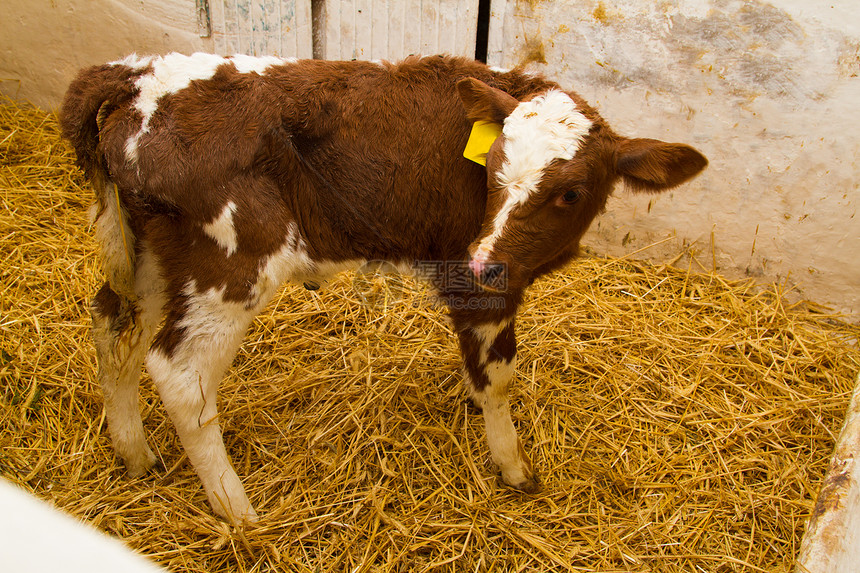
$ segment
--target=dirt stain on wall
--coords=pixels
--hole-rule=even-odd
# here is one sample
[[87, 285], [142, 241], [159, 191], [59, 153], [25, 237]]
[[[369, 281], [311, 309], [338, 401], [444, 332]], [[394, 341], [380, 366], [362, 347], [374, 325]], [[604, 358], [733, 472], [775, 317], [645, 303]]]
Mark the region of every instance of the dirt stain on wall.
[[535, 36], [525, 37], [521, 48], [518, 55], [518, 66], [524, 66], [533, 63], [547, 64], [545, 46], [542, 38], [539, 34]]

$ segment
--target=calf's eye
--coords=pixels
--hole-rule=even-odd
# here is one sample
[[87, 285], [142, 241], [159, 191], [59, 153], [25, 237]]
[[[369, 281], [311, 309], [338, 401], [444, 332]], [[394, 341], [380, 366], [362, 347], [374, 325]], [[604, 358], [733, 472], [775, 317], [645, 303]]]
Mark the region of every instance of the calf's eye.
[[568, 190], [562, 197], [563, 201], [568, 204], [573, 204], [579, 201], [580, 197], [580, 192], [576, 190]]

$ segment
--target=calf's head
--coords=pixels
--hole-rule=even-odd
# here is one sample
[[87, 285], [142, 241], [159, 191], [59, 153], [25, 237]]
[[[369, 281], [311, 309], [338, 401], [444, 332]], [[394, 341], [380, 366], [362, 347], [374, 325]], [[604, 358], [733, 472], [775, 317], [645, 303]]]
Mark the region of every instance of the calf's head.
[[632, 191], [659, 192], [677, 186], [698, 174], [707, 164], [706, 158], [690, 146], [647, 139], [630, 139], [614, 134], [596, 113], [561, 90], [551, 89], [522, 101], [473, 78], [467, 78], [458, 82], [458, 90], [470, 120], [501, 125], [501, 133], [488, 150], [486, 159], [488, 192], [486, 209], [480, 234], [469, 247], [470, 267], [479, 285], [486, 290], [506, 291], [524, 288], [537, 276], [567, 261], [577, 253], [580, 239], [604, 205], [616, 182], [621, 178]]

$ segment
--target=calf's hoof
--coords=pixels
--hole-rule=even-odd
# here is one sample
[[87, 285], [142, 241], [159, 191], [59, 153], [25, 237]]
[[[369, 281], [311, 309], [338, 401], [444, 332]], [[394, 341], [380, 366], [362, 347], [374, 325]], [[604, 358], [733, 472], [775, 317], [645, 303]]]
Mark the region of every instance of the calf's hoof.
[[258, 521], [258, 516], [241, 486], [241, 484], [236, 477], [235, 483], [227, 484], [222, 483], [217, 491], [207, 492], [210, 504], [215, 513], [229, 522], [234, 525], [241, 525], [243, 522], [248, 523], [254, 523]]
[[503, 481], [508, 485], [514, 488], [529, 494], [537, 493], [540, 489], [540, 483], [534, 470], [531, 461], [525, 451], [519, 439], [517, 437], [516, 448], [516, 458], [514, 462], [503, 465], [499, 464], [501, 471]]
[[127, 474], [132, 478], [138, 478], [143, 476], [157, 464], [158, 460], [152, 451], [147, 447], [134, 455], [120, 456], [126, 469]]
[[233, 507], [226, 509], [217, 501], [211, 504], [213, 511], [228, 522], [234, 525], [240, 525], [243, 523], [256, 523], [259, 519], [257, 514], [253, 507], [249, 504], [243, 507]]
[[534, 494], [539, 492], [541, 488], [541, 484], [536, 475], [532, 474], [525, 476], [520, 473], [516, 477], [512, 476], [506, 476], [503, 472], [502, 479], [507, 485], [513, 488], [528, 494]]

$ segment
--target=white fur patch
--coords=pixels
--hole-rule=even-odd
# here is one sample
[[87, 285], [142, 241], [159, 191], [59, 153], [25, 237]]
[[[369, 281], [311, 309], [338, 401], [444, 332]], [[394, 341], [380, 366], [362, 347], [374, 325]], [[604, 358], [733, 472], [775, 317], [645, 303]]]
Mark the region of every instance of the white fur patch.
[[200, 477], [213, 509], [220, 514], [237, 519], [256, 520], [256, 515], [233, 468], [224, 446], [218, 422], [217, 387], [225, 371], [231, 362], [256, 311], [249, 311], [243, 304], [223, 300], [224, 289], [210, 289], [202, 293], [196, 292], [196, 285], [191, 281], [185, 289], [189, 297], [186, 315], [177, 326], [186, 328], [184, 338], [176, 347], [171, 358], [155, 347], [146, 356], [146, 364], [191, 462]]
[[525, 203], [538, 188], [547, 166], [555, 159], [569, 160], [573, 158], [592, 126], [592, 122], [577, 110], [575, 103], [566, 93], [553, 89], [529, 101], [520, 103], [505, 121], [503, 126], [505, 162], [497, 174], [498, 181], [507, 190], [507, 197], [499, 212], [495, 215], [493, 232], [482, 240], [474, 259], [487, 260], [495, 243], [502, 234], [509, 217], [515, 208]]
[[274, 294], [278, 287], [286, 281], [301, 282], [315, 282], [320, 285], [327, 281], [330, 277], [340, 272], [358, 268], [366, 262], [361, 259], [354, 259], [339, 261], [314, 261], [307, 255], [307, 245], [301, 236], [295, 223], [291, 223], [288, 228], [286, 239], [280, 249], [261, 262], [260, 271], [257, 282], [252, 291], [252, 298], [249, 304], [255, 304], [256, 300], [267, 300]]
[[174, 93], [188, 86], [192, 80], [209, 79], [214, 75], [216, 69], [226, 61], [223, 57], [212, 54], [196, 53], [190, 56], [174, 53], [151, 60], [152, 70], [142, 75], [135, 81], [135, 86], [139, 91], [133, 106], [142, 114], [141, 129], [126, 141], [126, 155], [129, 161], [136, 162], [139, 138], [148, 131], [151, 119], [157, 108], [159, 99], [165, 95]]
[[151, 65], [152, 69], [135, 80], [135, 86], [139, 91], [133, 105], [143, 117], [140, 130], [128, 138], [125, 148], [127, 159], [132, 162], [136, 162], [138, 157], [138, 146], [141, 136], [148, 132], [151, 119], [157, 108], [159, 99], [164, 96], [186, 88], [192, 81], [210, 79], [221, 65], [232, 62], [240, 73], [263, 73], [271, 66], [297, 61], [293, 59], [284, 59], [271, 56], [257, 57], [238, 55], [228, 58], [208, 53], [195, 53], [190, 56], [173, 53], [160, 57], [139, 57], [135, 54], [111, 63], [115, 65], [123, 65], [136, 69], [141, 69]]
[[210, 223], [204, 224], [203, 227], [204, 232], [209, 236], [221, 247], [225, 250], [228, 257], [235, 253], [238, 247], [238, 238], [236, 230], [233, 224], [233, 214], [237, 208], [234, 202], [230, 201], [225, 206], [220, 215]]
[[510, 319], [499, 323], [488, 323], [477, 325], [471, 329], [480, 342], [481, 346], [479, 354], [479, 364], [486, 365], [490, 360], [489, 352], [492, 345], [500, 333], [511, 323]]
[[239, 73], [250, 73], [252, 72], [263, 75], [269, 67], [277, 65], [282, 65], [286, 63], [294, 63], [298, 61], [296, 58], [282, 58], [274, 56], [265, 56], [257, 57], [240, 54], [236, 54], [229, 58]]
[[308, 255], [306, 243], [300, 235], [297, 224], [293, 222], [288, 225], [284, 242], [279, 250], [268, 257], [261, 265], [260, 277], [265, 277], [267, 281], [275, 283], [275, 289], [284, 282], [304, 275], [312, 269], [314, 264]]
[[484, 364], [484, 369], [489, 381], [491, 387], [498, 387], [507, 388], [515, 373], [516, 367], [516, 356], [510, 360], [495, 361]]
[[164, 281], [161, 276], [158, 263], [148, 244], [144, 242], [138, 257], [135, 273], [135, 287], [134, 291], [137, 297], [143, 327], [155, 331], [162, 316], [163, 308], [166, 301], [164, 293]]
[[[516, 360], [484, 362], [483, 367], [489, 381], [488, 385], [480, 391], [474, 391], [473, 397], [477, 405], [482, 408], [488, 443], [493, 461], [499, 467], [506, 482], [512, 485], [521, 484], [530, 477], [529, 463], [522, 456], [518, 437], [511, 418], [507, 393], [510, 382], [514, 375]], [[487, 338], [482, 338], [482, 346], [489, 347], [496, 336], [484, 343]], [[487, 334], [496, 329], [488, 328], [482, 332]], [[475, 329], [476, 335], [479, 329]]]

